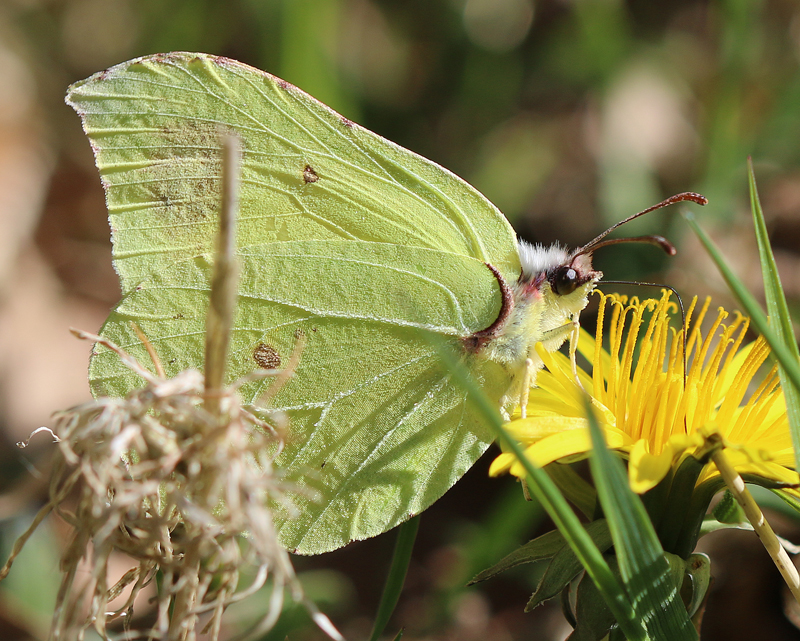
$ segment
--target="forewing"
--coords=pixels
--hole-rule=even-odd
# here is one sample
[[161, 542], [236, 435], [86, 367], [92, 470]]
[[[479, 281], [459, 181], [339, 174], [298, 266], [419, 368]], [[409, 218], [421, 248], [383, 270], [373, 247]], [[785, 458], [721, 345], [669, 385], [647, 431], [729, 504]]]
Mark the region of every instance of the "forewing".
[[113, 237], [115, 265], [126, 293], [142, 280], [175, 261], [211, 251], [220, 199], [219, 136], [225, 130], [233, 130], [242, 138], [243, 152], [238, 243], [242, 247], [259, 243], [316, 239], [366, 240], [428, 248], [469, 256], [494, 265], [510, 280], [520, 273], [514, 233], [505, 218], [477, 191], [447, 170], [354, 124], [290, 84], [241, 63], [204, 54], [174, 53], [147, 57], [120, 64], [71, 86], [66, 101], [77, 110], [92, 144], [105, 189]]

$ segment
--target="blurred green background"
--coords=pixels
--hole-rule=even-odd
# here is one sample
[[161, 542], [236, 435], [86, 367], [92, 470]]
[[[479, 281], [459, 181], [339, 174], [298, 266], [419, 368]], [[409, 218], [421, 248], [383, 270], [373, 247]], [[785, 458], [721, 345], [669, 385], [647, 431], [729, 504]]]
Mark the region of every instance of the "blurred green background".
[[[480, 189], [504, 211], [522, 236], [532, 241], [583, 244], [607, 226], [678, 191], [701, 191], [712, 203], [696, 213], [755, 292], [761, 279], [747, 210], [745, 162], [752, 155], [786, 290], [796, 310], [800, 295], [800, 7], [796, 0], [651, 1], [559, 0], [1, 0], [0, 5], [0, 455], [2, 548], [6, 552], [41, 500], [51, 448], [40, 436], [24, 451], [13, 446], [59, 409], [89, 398], [85, 375], [89, 348], [67, 334], [70, 324], [95, 332], [118, 297], [101, 186], [76, 115], [62, 103], [67, 84], [131, 57], [173, 50], [202, 51], [232, 57], [289, 80], [353, 120], [453, 170]], [[486, 479], [486, 458], [422, 519], [419, 543], [406, 590], [390, 630], [405, 626], [407, 639], [565, 639], [569, 629], [556, 606], [521, 612], [536, 577], [524, 570], [469, 589], [464, 582], [543, 527], [540, 509], [524, 502], [514, 481]], [[716, 580], [703, 632], [707, 639], [797, 639], [800, 635], [784, 615], [780, 584], [754, 537], [724, 535], [705, 544], [713, 555]], [[392, 533], [319, 558], [296, 560], [307, 589], [350, 640], [367, 638], [394, 537]], [[595, 262], [609, 278], [654, 280], [675, 285], [684, 296], [714, 294], [716, 302], [731, 306], [722, 282], [673, 207], [632, 223], [626, 234], [663, 233], [679, 246], [679, 256], [670, 260], [651, 247], [627, 246], [604, 249]], [[57, 548], [69, 529], [53, 521], [0, 588], [0, 639], [44, 638], [57, 583]], [[310, 639], [323, 637], [299, 610], [288, 613], [270, 638]]]

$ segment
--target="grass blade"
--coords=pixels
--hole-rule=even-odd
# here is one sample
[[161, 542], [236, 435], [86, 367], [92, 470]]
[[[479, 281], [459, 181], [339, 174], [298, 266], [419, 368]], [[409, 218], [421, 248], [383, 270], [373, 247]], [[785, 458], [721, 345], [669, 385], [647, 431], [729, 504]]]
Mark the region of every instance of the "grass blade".
[[639, 620], [644, 622], [652, 639], [698, 639], [697, 633], [680, 598], [679, 586], [674, 584], [673, 576], [656, 532], [640, 498], [630, 489], [628, 478], [622, 463], [608, 448], [597, 420], [587, 398], [586, 409], [589, 421], [593, 447], [590, 456], [590, 467], [599, 499], [608, 522], [621, 574]]
[[726, 282], [745, 311], [749, 316], [753, 325], [758, 332], [762, 334], [770, 346], [775, 357], [785, 373], [792, 386], [800, 389], [800, 363], [780, 339], [777, 333], [770, 325], [766, 316], [756, 300], [741, 281], [728, 266], [720, 251], [707, 234], [697, 223], [696, 218], [689, 212], [685, 212], [684, 216], [687, 222], [698, 237], [716, 264]]
[[[751, 205], [756, 237], [759, 250], [768, 316], [772, 320], [771, 325], [782, 345], [792, 356], [795, 363], [800, 362], [800, 357], [784, 292], [780, 280], [769, 239], [759, 198], [751, 159], [748, 159], [748, 171]], [[779, 362], [779, 374], [785, 398], [795, 456], [795, 468], [800, 470], [800, 387], [790, 384], [785, 368]], [[774, 351], [774, 346], [770, 343]]]
[[376, 616], [370, 641], [377, 641], [383, 632], [398, 602], [404, 583], [419, 525], [420, 516], [417, 515], [398, 526], [398, 534], [390, 568]]

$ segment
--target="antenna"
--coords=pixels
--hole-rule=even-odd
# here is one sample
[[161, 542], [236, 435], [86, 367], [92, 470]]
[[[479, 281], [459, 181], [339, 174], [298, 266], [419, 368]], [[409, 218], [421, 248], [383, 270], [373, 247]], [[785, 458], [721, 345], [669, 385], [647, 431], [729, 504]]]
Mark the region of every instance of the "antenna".
[[[624, 243], [646, 243], [656, 245], [665, 251], [668, 255], [672, 256], [676, 255], [677, 251], [675, 247], [665, 237], [658, 235], [648, 235], [636, 237], [628, 237], [598, 241], [597, 239], [588, 245], [581, 248], [571, 257], [573, 258], [586, 253], [593, 252], [599, 248]], [[599, 237], [602, 238], [608, 231]]]
[[613, 225], [584, 246], [578, 249], [572, 257], [591, 252], [600, 247], [627, 242], [644, 242], [660, 246], [670, 255], [674, 255], [676, 250], [667, 240], [660, 236], [648, 236], [625, 238], [602, 242], [600, 241], [617, 228], [641, 216], [656, 210], [680, 202], [691, 201], [703, 206], [708, 203], [708, 199], [699, 193], [691, 192], [683, 192], [672, 196]]

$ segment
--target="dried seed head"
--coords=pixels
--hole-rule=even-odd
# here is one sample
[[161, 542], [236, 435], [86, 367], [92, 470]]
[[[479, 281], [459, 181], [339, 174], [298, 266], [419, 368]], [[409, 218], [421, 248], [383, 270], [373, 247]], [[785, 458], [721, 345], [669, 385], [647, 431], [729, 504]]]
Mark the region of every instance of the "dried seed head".
[[[104, 636], [107, 623], [122, 617], [131, 618], [135, 596], [161, 572], [155, 628], [147, 633], [157, 639], [195, 639], [201, 613], [210, 639], [218, 638], [222, 613], [228, 605], [261, 588], [271, 576], [273, 595], [270, 606], [254, 632], [262, 633], [274, 623], [281, 609], [284, 587], [304, 601], [287, 552], [278, 544], [269, 505], [290, 503], [288, 489], [272, 471], [272, 458], [280, 449], [280, 429], [257, 417], [241, 405], [235, 386], [225, 389], [216, 399], [217, 417], [204, 410], [204, 383], [202, 373], [189, 369], [168, 380], [150, 375], [148, 384], [123, 398], [100, 398], [58, 414], [55, 428], [61, 457], [53, 473], [50, 502], [45, 511], [53, 509], [72, 525], [75, 531], [62, 559], [63, 579], [52, 632], [52, 639], [80, 639], [91, 624]], [[122, 552], [137, 563], [114, 586], [107, 586], [109, 559], [115, 552]], [[124, 603], [110, 611], [107, 604], [129, 586], [133, 588]], [[77, 568], [91, 566], [89, 585], [75, 583]], [[340, 638], [324, 616], [309, 604], [313, 618], [326, 621], [326, 630], [334, 638]], [[240, 577], [252, 573], [257, 578], [249, 587], [239, 590]], [[66, 509], [63, 498], [78, 496], [73, 509]], [[124, 361], [127, 355], [113, 345]]]

